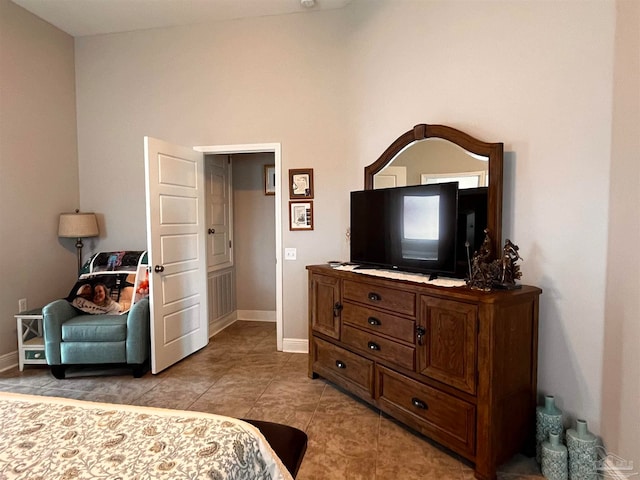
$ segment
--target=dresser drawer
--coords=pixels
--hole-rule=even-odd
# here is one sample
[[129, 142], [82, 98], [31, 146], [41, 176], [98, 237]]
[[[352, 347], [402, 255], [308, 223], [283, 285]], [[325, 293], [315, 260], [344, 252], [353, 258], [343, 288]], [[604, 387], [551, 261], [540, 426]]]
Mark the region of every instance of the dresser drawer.
[[386, 335], [410, 343], [414, 343], [415, 333], [415, 321], [399, 317], [373, 309], [356, 305], [349, 302], [344, 302], [343, 306], [342, 317], [343, 322], [351, 324], [375, 333]]
[[377, 285], [345, 280], [343, 286], [343, 298], [351, 300], [368, 305], [394, 311], [400, 314], [404, 314], [415, 317], [416, 311], [416, 295], [411, 292], [383, 287]]
[[376, 399], [382, 409], [411, 425], [430, 437], [457, 452], [469, 457], [475, 456], [475, 429], [476, 413], [474, 405], [411, 379], [382, 366], [377, 366], [376, 371], [377, 378]]
[[373, 398], [373, 362], [367, 359], [323, 340], [313, 337], [312, 340], [314, 345], [313, 352], [313, 371], [314, 371], [329, 379], [349, 388], [358, 387], [362, 393], [366, 392], [366, 396]]
[[342, 336], [342, 342], [346, 345], [353, 347], [357, 349], [366, 351], [378, 358], [383, 359], [410, 370], [415, 369], [415, 348], [411, 347], [347, 325], [343, 325]]

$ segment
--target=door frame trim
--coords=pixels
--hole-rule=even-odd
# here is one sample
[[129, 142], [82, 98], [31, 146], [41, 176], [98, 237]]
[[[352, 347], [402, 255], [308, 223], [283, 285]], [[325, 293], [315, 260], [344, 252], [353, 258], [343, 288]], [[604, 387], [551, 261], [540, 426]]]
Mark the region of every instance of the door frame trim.
[[[283, 299], [282, 295], [283, 277], [283, 272], [281, 255], [282, 249], [282, 182], [277, 182], [275, 194], [275, 231], [276, 283], [276, 328], [277, 350], [282, 352], [283, 348]], [[194, 146], [193, 149], [204, 154], [230, 154], [253, 153], [274, 153], [274, 158], [276, 179], [281, 179], [281, 143], [261, 143], [259, 144], [219, 145], [199, 146]]]

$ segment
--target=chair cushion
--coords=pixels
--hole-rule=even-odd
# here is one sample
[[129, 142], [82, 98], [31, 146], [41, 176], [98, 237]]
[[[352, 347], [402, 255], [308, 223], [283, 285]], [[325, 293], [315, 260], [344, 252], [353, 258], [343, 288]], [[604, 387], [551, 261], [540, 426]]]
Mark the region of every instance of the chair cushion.
[[125, 341], [127, 336], [127, 315], [79, 315], [67, 321], [62, 324], [62, 342], [114, 342]]
[[126, 355], [125, 342], [62, 342], [60, 346], [61, 364], [103, 364], [126, 363]]

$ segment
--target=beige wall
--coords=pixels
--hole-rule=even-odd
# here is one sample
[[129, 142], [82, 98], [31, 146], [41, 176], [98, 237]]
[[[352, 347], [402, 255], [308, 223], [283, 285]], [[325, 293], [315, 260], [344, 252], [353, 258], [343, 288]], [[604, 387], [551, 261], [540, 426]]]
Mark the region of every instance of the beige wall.
[[539, 394], [554, 393], [570, 418], [586, 417], [595, 431], [599, 431], [603, 348], [605, 269], [607, 236], [609, 158], [611, 145], [612, 72], [615, 3], [607, 2], [370, 2], [352, 5], [357, 27], [351, 38], [352, 60], [350, 67], [354, 87], [352, 121], [356, 126], [355, 160], [365, 165], [411, 125], [423, 122], [448, 124], [488, 142], [503, 141], [506, 155], [503, 235], [521, 246], [523, 281], [544, 288], [540, 307]]
[[[284, 177], [290, 168], [315, 167], [315, 232], [283, 232], [283, 246], [297, 248], [298, 260], [283, 263], [284, 338], [298, 339], [307, 337], [306, 273], [304, 265], [342, 257], [347, 215], [347, 164], [361, 178], [360, 168], [347, 155], [346, 58], [345, 40], [347, 20], [335, 11], [273, 17], [76, 39], [76, 50], [81, 200], [83, 208], [103, 212], [106, 226], [99, 248], [141, 248], [146, 244], [144, 196], [143, 135], [149, 135], [185, 145], [281, 143]], [[104, 178], [106, 171], [113, 181], [95, 182], [95, 178]], [[287, 202], [283, 202], [282, 219], [288, 218]]]
[[236, 270], [236, 294], [238, 310], [265, 311], [276, 311], [276, 291], [275, 287], [276, 275], [275, 252], [275, 196], [264, 194], [264, 165], [274, 165], [274, 153], [233, 154], [233, 195], [234, 259]]
[[[284, 338], [307, 338], [306, 264], [347, 257], [348, 191], [363, 188], [363, 167], [373, 161], [396, 137], [418, 123], [446, 123], [485, 141], [506, 143], [504, 234], [521, 246], [523, 281], [541, 286], [539, 394], [554, 393], [570, 419], [585, 417], [594, 431], [601, 432], [601, 405], [603, 397], [606, 269], [609, 213], [609, 182], [612, 152], [622, 147], [612, 145], [612, 129], [629, 127], [623, 114], [613, 123], [615, 3], [608, 1], [561, 2], [443, 1], [436, 2], [355, 0], [343, 10], [245, 20], [77, 39], [76, 50], [81, 198], [83, 209], [105, 212], [106, 232], [101, 248], [137, 248], [145, 246], [142, 136], [151, 135], [187, 145], [282, 143], [283, 177], [289, 168], [313, 167], [315, 184], [315, 231], [300, 233], [283, 228], [283, 247], [297, 247], [298, 261], [284, 263]], [[114, 182], [96, 182], [106, 171], [115, 178]], [[627, 166], [614, 167], [614, 174], [624, 176]], [[612, 198], [612, 215], [616, 214], [616, 200]], [[621, 405], [628, 409], [627, 392]], [[284, 201], [282, 215], [288, 218]]]
[[0, 0], [0, 249], [3, 281], [0, 290], [0, 369], [16, 360], [16, 323], [13, 315], [17, 312], [19, 298], [27, 298], [29, 308], [34, 308], [67, 294], [76, 278], [75, 240], [57, 238], [58, 213], [72, 211], [79, 206], [76, 130], [73, 38], [39, 19], [7, 0]]
[[608, 441], [607, 448], [622, 457], [634, 461], [635, 472], [640, 471], [640, 323], [638, 318], [640, 310], [640, 158], [640, 3], [635, 0], [619, 0], [617, 4], [616, 40], [614, 72], [614, 94], [611, 161], [609, 235], [605, 321], [605, 338], [603, 362], [602, 434]]

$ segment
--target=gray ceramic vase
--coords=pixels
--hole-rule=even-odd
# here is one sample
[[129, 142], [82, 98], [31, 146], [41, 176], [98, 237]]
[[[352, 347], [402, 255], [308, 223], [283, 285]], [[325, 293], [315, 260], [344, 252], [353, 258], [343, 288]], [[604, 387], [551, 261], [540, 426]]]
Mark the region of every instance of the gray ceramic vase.
[[588, 431], [587, 422], [580, 419], [576, 421], [576, 428], [568, 430], [566, 436], [569, 458], [569, 478], [572, 480], [596, 480], [597, 476], [597, 437]]
[[550, 480], [568, 480], [568, 456], [567, 447], [560, 443], [560, 435], [556, 433], [549, 433], [549, 440], [542, 443], [541, 450], [542, 464], [541, 468], [543, 476]]
[[560, 443], [562, 443], [563, 424], [562, 411], [555, 406], [555, 398], [552, 394], [544, 397], [544, 406], [538, 406], [536, 409], [536, 461], [541, 465], [541, 449], [542, 443], [548, 439], [550, 433], [555, 433], [559, 435], [560, 439]]

